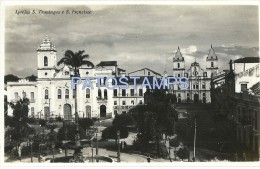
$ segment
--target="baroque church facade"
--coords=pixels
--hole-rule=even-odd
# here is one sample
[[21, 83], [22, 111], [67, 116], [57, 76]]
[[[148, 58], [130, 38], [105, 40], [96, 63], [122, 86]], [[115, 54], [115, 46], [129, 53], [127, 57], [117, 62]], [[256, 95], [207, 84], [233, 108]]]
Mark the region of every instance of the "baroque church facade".
[[191, 65], [187, 70], [185, 67], [185, 58], [183, 57], [179, 47], [178, 48], [173, 59], [173, 76], [176, 77], [187, 77], [189, 80], [189, 90], [182, 90], [177, 86], [176, 85], [171, 87], [170, 92], [171, 93], [175, 95], [178, 103], [210, 103], [211, 101], [211, 95], [210, 91], [211, 87], [211, 78], [217, 74], [218, 72], [218, 58], [212, 46], [212, 44], [208, 54], [209, 55], [205, 58], [206, 64], [206, 70], [202, 69], [199, 63], [195, 61], [195, 62], [191, 63]]
[[[15, 102], [22, 98], [27, 98], [30, 100], [29, 109], [29, 116], [42, 119], [47, 119], [60, 117], [66, 120], [74, 119], [75, 115], [75, 96], [71, 86], [71, 78], [74, 72], [66, 65], [61, 68], [57, 68], [57, 51], [55, 46], [46, 35], [46, 37], [37, 50], [37, 81], [29, 81], [25, 79], [21, 79], [17, 82], [8, 82], [6, 87], [7, 91], [7, 98], [8, 102]], [[125, 70], [119, 68], [116, 61], [102, 61], [93, 68], [86, 66], [79, 67], [79, 72], [83, 82], [77, 86], [77, 104], [78, 114], [80, 118], [88, 117], [89, 118], [107, 118], [114, 117], [116, 114], [127, 113], [130, 109], [139, 104], [144, 104], [144, 94], [147, 88], [141, 89], [142, 83], [137, 83], [138, 89], [134, 89], [133, 84], [130, 85], [129, 89], [120, 89], [108, 90], [105, 85], [105, 80], [101, 78], [100, 89], [97, 90], [97, 81], [93, 77], [114, 77], [118, 78], [122, 76], [153, 76], [161, 79], [164, 76], [148, 68], [144, 68], [127, 74]], [[206, 59], [207, 66], [205, 72], [197, 62], [192, 63], [189, 69], [185, 70], [185, 58], [182, 56], [179, 47], [173, 59], [173, 76], [179, 77], [184, 76], [189, 78], [190, 90], [180, 90], [176, 84], [170, 88], [169, 92], [176, 95], [178, 103], [195, 102], [210, 103], [210, 86], [211, 76], [217, 73], [218, 69], [218, 59], [212, 47]], [[95, 89], [86, 88], [82, 91], [82, 87], [87, 76], [91, 77], [91, 81]], [[108, 85], [113, 87], [112, 79], [108, 79]], [[9, 106], [8, 111], [8, 115], [12, 115], [12, 110]]]

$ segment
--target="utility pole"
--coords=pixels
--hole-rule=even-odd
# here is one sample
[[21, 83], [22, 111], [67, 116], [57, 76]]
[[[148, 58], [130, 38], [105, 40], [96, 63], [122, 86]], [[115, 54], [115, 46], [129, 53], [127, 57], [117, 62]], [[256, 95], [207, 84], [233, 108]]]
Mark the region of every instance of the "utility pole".
[[195, 162], [196, 152], [195, 154], [196, 147], [195, 149], [196, 143], [196, 126], [197, 128], [196, 123], [196, 116], [194, 122], [195, 123], [194, 136], [194, 151], [193, 158], [193, 162]]
[[96, 128], [96, 155], [97, 159], [96, 157], [96, 162], [99, 162], [98, 151], [98, 137], [97, 136], [98, 132], [98, 128]]

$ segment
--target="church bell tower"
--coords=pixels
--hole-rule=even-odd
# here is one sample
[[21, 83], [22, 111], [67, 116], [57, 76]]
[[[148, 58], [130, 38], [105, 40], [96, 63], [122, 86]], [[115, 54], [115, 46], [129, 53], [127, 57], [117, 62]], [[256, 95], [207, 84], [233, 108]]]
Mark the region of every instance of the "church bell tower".
[[47, 35], [46, 35], [45, 39], [42, 42], [38, 47], [37, 51], [38, 63], [38, 70], [37, 68], [38, 73], [38, 77], [39, 79], [44, 78], [53, 78], [55, 73], [56, 61], [56, 51], [57, 53], [55, 46], [50, 40]]
[[183, 77], [184, 75], [185, 67], [185, 63], [184, 58], [181, 53], [180, 50], [179, 46], [176, 52], [174, 57], [173, 58], [173, 76], [178, 77]]

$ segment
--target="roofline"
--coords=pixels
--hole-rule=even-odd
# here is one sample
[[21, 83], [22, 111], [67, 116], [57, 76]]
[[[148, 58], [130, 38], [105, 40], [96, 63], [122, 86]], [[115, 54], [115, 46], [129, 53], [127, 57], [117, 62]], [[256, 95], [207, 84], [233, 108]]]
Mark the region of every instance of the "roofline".
[[134, 73], [142, 70], [147, 69], [158, 75], [163, 76], [161, 74], [154, 71], [148, 68], [144, 68], [131, 72], [129, 72], [128, 75], [132, 73]]

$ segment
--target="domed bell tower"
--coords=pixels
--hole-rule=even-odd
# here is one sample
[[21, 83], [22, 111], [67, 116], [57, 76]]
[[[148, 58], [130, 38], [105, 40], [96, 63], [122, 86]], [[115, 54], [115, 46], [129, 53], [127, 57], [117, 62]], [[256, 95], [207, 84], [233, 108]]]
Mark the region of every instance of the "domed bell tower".
[[51, 42], [47, 35], [46, 36], [45, 38], [42, 42], [38, 47], [37, 51], [38, 63], [38, 78], [53, 78], [55, 73], [56, 61], [56, 52], [57, 52], [54, 44], [52, 43]]

